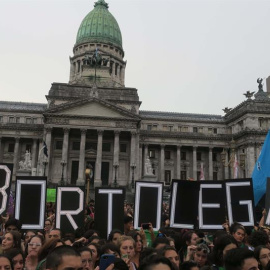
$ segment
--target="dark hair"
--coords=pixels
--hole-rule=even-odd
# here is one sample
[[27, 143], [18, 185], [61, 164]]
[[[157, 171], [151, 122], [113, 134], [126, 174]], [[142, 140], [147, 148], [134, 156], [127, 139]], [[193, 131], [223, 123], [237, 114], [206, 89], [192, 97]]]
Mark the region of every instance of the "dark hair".
[[167, 250], [168, 251], [172, 250], [175, 251], [177, 253], [176, 249], [172, 246], [168, 245], [165, 246], [160, 249], [159, 248], [158, 254], [161, 256], [165, 256]]
[[62, 258], [65, 256], [73, 256], [80, 257], [80, 253], [77, 250], [70, 246], [64, 245], [66, 246], [61, 246], [54, 249], [48, 256], [46, 262], [46, 269], [53, 269], [58, 267], [62, 262]]
[[270, 250], [267, 246], [261, 245], [259, 246], [257, 246], [254, 250], [254, 256], [259, 263], [260, 260], [260, 253], [262, 249], [266, 249]]
[[108, 243], [104, 245], [101, 247], [101, 254], [105, 254], [107, 253], [106, 251], [110, 250], [115, 252], [119, 254], [120, 257], [120, 251], [119, 246], [118, 248], [115, 244], [111, 243]]
[[254, 258], [255, 260], [254, 253], [254, 252], [246, 248], [237, 248], [235, 249], [229, 250], [225, 256], [224, 261], [224, 265], [226, 270], [240, 270], [243, 264], [245, 259], [252, 258]]
[[18, 220], [14, 218], [10, 218], [5, 224], [5, 231], [10, 225], [11, 227], [11, 225], [16, 227], [20, 232], [21, 228], [21, 222]]
[[7, 251], [5, 254], [11, 261], [13, 265], [13, 258], [20, 254], [21, 254], [24, 262], [25, 258], [23, 253], [21, 249], [14, 248], [12, 249]]
[[194, 261], [186, 261], [180, 264], [180, 270], [189, 270], [194, 267], [198, 267], [198, 264]]
[[152, 243], [152, 247], [155, 248], [159, 245], [157, 244], [164, 244], [168, 245], [170, 244], [169, 240], [165, 237], [159, 237], [155, 239]]
[[108, 240], [110, 242], [112, 242], [113, 238], [115, 233], [118, 233], [122, 235], [123, 234], [120, 230], [116, 229], [114, 229], [109, 233]]
[[81, 254], [83, 252], [90, 252], [92, 258], [92, 252], [90, 248], [86, 247], [81, 247], [76, 250]]
[[239, 223], [235, 222], [231, 225], [230, 229], [230, 233], [232, 234], [237, 232], [236, 231], [240, 229], [244, 231], [245, 233], [245, 229], [243, 225]]
[[131, 216], [125, 215], [124, 218], [124, 224], [126, 224], [134, 220], [133, 219]]
[[152, 255], [147, 257], [143, 260], [141, 266], [140, 264], [139, 270], [152, 270], [153, 266], [155, 266], [159, 264], [164, 264], [168, 266], [171, 270], [174, 270], [174, 268], [170, 260], [164, 257], [161, 257], [157, 255]]
[[222, 267], [224, 262], [223, 261], [223, 251], [227, 245], [228, 246], [230, 244], [235, 244], [237, 248], [238, 246], [237, 242], [233, 236], [229, 235], [224, 235], [219, 238], [216, 239], [212, 254], [210, 255], [210, 259], [212, 263], [219, 267]]
[[140, 254], [140, 259], [139, 257], [140, 265], [141, 263], [146, 257], [154, 255], [157, 255], [157, 250], [152, 247], [147, 247], [145, 248], [144, 248]]
[[256, 248], [257, 246], [266, 245], [268, 244], [269, 240], [267, 233], [264, 231], [253, 231], [249, 237], [248, 240], [249, 244], [253, 247]]
[[13, 239], [13, 248], [16, 248], [21, 249], [21, 234], [17, 231], [8, 231], [3, 235], [6, 235], [8, 233], [12, 235]]
[[50, 231], [59, 231], [60, 233], [60, 238], [62, 238], [62, 233], [61, 229], [57, 228], [54, 228]]

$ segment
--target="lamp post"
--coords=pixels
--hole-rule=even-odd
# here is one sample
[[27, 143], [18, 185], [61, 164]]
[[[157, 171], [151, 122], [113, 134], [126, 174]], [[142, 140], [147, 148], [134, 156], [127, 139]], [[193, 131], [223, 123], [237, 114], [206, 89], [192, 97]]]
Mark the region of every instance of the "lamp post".
[[46, 174], [46, 167], [48, 163], [48, 161], [47, 160], [43, 160], [42, 165], [43, 163], [44, 169], [43, 176], [47, 175]]
[[131, 187], [131, 191], [134, 192], [135, 185], [134, 178], [134, 172], [136, 168], [136, 164], [134, 163], [132, 163], [130, 167], [131, 167], [132, 171], [132, 176]]
[[115, 170], [115, 174], [114, 183], [113, 182], [114, 187], [117, 187], [118, 186], [117, 179], [117, 170], [119, 166], [116, 162], [113, 166]]
[[64, 171], [64, 166], [66, 165], [66, 161], [64, 160], [62, 160], [61, 163], [62, 168], [61, 181], [60, 182], [61, 186], [64, 186], [65, 185], [64, 178], [64, 173], [63, 175]]
[[92, 176], [93, 172], [93, 168], [91, 164], [89, 163], [86, 168], [85, 173], [87, 183], [86, 196], [86, 203], [88, 206], [89, 200], [90, 184], [90, 180]]

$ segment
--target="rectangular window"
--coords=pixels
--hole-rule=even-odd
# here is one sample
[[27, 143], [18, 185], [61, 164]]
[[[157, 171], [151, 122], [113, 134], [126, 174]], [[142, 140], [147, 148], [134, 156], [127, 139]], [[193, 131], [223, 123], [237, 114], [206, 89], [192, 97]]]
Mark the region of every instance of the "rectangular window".
[[32, 124], [32, 119], [30, 118], [26, 118], [26, 124]]
[[9, 143], [8, 146], [8, 152], [10, 153], [14, 153], [15, 144], [13, 143]]
[[149, 150], [149, 157], [151, 158], [155, 158], [155, 150]]
[[3, 121], [3, 116], [0, 116], [0, 123], [4, 122]]
[[16, 123], [20, 123], [20, 117], [16, 117]]
[[197, 161], [201, 161], [202, 159], [201, 160], [202, 157], [202, 153], [201, 152], [197, 152]]
[[213, 180], [218, 180], [218, 173], [219, 172], [215, 171], [213, 173]]
[[173, 126], [168, 126], [168, 129], [171, 133], [173, 130]]
[[102, 144], [102, 151], [105, 152], [110, 152], [111, 150], [111, 144], [110, 143], [106, 143], [106, 142]]
[[80, 142], [78, 141], [74, 141], [72, 144], [72, 150], [78, 151], [79, 149], [80, 151]]
[[171, 181], [171, 171], [169, 170], [165, 170], [165, 185], [170, 185]]
[[187, 180], [187, 175], [186, 171], [181, 171], [181, 180]]
[[169, 151], [165, 151], [165, 159], [170, 159], [171, 158], [171, 154], [170, 156], [171, 152]]
[[33, 118], [33, 124], [37, 124], [37, 118]]
[[214, 134], [217, 134], [217, 128], [214, 128], [213, 131]]
[[147, 131], [151, 131], [152, 129], [152, 125], [147, 125]]
[[122, 153], [126, 153], [127, 151], [127, 144], [120, 144], [120, 152]]
[[63, 145], [63, 141], [56, 141], [55, 144], [55, 149], [58, 150], [62, 150]]
[[15, 118], [13, 117], [9, 117], [9, 123], [14, 123], [15, 122]]
[[86, 150], [97, 150], [97, 143], [91, 142], [86, 142], [85, 147]]
[[198, 133], [198, 128], [197, 127], [193, 127], [193, 133]]
[[186, 152], [181, 152], [181, 160], [186, 160]]
[[26, 144], [26, 150], [31, 153], [32, 147], [32, 145], [30, 144]]
[[214, 152], [212, 155], [212, 161], [217, 161], [217, 153]]

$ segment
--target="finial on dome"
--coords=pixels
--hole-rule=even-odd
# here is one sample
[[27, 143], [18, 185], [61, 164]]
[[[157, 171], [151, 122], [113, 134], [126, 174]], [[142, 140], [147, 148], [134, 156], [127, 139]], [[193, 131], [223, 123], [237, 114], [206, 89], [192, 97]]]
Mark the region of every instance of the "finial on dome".
[[108, 10], [109, 6], [108, 3], [105, 2], [105, 0], [98, 0], [98, 1], [94, 3], [94, 7], [99, 6], [103, 6], [107, 8]]

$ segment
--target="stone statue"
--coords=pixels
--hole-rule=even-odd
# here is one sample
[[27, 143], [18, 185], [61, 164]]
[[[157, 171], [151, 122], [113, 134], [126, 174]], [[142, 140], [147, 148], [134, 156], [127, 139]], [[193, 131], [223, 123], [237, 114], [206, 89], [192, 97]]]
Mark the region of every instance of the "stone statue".
[[153, 177], [154, 173], [153, 175], [153, 170], [151, 162], [149, 156], [147, 156], [145, 162], [145, 175], [152, 175]]
[[246, 98], [251, 99], [252, 96], [253, 98], [253, 96], [255, 92], [256, 91], [252, 92], [248, 91], [242, 95], [246, 96]]
[[262, 83], [263, 79], [262, 78], [258, 78], [257, 81], [258, 85], [259, 83], [258, 88], [259, 90], [257, 91], [262, 92], [263, 90], [263, 84]]
[[30, 151], [26, 150], [26, 151], [24, 155], [24, 161], [20, 161], [19, 164], [19, 170], [31, 170], [32, 166], [31, 155]]

